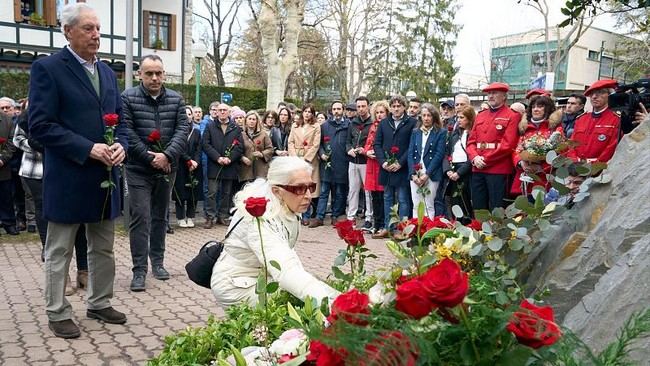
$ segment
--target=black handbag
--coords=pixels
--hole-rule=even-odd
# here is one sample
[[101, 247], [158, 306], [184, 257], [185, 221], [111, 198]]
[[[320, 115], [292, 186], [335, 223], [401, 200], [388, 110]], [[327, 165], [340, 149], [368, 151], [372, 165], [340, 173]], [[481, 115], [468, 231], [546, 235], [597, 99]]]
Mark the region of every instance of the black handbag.
[[[190, 280], [202, 287], [210, 289], [210, 282], [213, 268], [221, 253], [224, 247], [223, 242], [215, 241], [214, 240], [206, 243], [201, 247], [197, 255], [185, 265], [186, 272]], [[241, 221], [243, 218], [242, 216], [226, 234], [224, 240], [224, 242]]]

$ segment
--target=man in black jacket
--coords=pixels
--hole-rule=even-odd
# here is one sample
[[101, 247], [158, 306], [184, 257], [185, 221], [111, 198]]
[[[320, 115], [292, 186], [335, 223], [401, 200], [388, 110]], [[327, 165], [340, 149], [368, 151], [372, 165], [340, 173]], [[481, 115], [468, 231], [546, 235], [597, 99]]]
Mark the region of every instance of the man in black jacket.
[[[357, 116], [351, 121], [348, 130], [346, 146], [349, 162], [348, 172], [349, 182], [349, 187], [347, 199], [347, 219], [354, 221], [359, 206], [360, 192], [365, 187], [366, 165], [365, 146], [370, 127], [373, 123], [369, 109], [369, 101], [367, 97], [361, 96], [356, 99]], [[365, 204], [365, 220], [363, 228], [368, 230], [372, 228], [372, 221], [373, 213], [370, 192], [364, 190]]]
[[163, 86], [165, 75], [162, 61], [158, 55], [147, 55], [142, 60], [139, 72], [142, 84], [122, 92], [123, 117], [128, 126], [129, 156], [126, 170], [129, 195], [130, 221], [129, 228], [130, 244], [133, 263], [133, 279], [130, 286], [131, 291], [144, 291], [149, 256], [151, 259], [152, 272], [155, 279], [166, 280], [171, 277], [163, 265], [165, 245], [166, 215], [179, 157], [185, 149], [189, 126], [186, 120], [185, 103], [183, 99], [178, 93]]

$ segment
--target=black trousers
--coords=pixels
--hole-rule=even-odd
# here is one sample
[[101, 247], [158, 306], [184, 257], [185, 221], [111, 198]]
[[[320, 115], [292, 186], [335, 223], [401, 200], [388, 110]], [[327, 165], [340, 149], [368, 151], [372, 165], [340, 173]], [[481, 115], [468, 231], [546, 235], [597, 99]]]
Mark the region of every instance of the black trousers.
[[16, 225], [16, 216], [14, 208], [14, 185], [12, 179], [8, 180], [0, 181], [0, 223], [3, 225]]
[[436, 216], [442, 215], [450, 219], [449, 213], [447, 212], [447, 208], [445, 200], [445, 189], [447, 186], [446, 182], [450, 179], [444, 174], [443, 174], [442, 178], [438, 185], [434, 202], [434, 207]]
[[471, 180], [471, 187], [472, 205], [474, 210], [487, 209], [491, 211], [497, 207], [506, 207], [505, 199], [509, 180], [509, 175], [503, 174], [495, 174], [479, 173], [473, 172]]
[[371, 191], [373, 211], [373, 228], [379, 230], [384, 228], [384, 221], [385, 217], [384, 208], [384, 196], [382, 191]]

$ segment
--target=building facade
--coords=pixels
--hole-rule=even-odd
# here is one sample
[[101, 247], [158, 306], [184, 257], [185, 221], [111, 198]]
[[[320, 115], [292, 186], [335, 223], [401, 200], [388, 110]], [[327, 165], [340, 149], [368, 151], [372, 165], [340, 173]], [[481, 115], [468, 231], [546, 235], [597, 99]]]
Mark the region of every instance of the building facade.
[[181, 83], [187, 81], [193, 73], [193, 60], [191, 56], [192, 32], [191, 26], [192, 16], [192, 0], [133, 0], [134, 9], [133, 20], [133, 40], [126, 40], [126, 0], [0, 0], [0, 68], [0, 72], [28, 72], [32, 61], [56, 52], [66, 45], [67, 41], [61, 32], [59, 19], [62, 7], [71, 2], [85, 2], [96, 10], [101, 22], [101, 36], [98, 56], [101, 61], [106, 63], [122, 77], [125, 67], [125, 55], [127, 47], [132, 47], [134, 60], [133, 69], [137, 69], [139, 61], [143, 55], [155, 53], [162, 58], [166, 68], [168, 81]]
[[[608, 31], [592, 27], [588, 28], [567, 53], [567, 46], [575, 36], [575, 32], [570, 34], [570, 27], [562, 28], [551, 28], [549, 47], [552, 67], [550, 71], [555, 73], [554, 78], [554, 90], [583, 90], [596, 80], [605, 78], [624, 79], [616, 69], [616, 45], [625, 37]], [[501, 81], [508, 83], [515, 90], [528, 90], [531, 81], [547, 71], [547, 65], [546, 48], [544, 40], [544, 29], [537, 29], [528, 32], [508, 35], [491, 39], [491, 63], [490, 82]]]

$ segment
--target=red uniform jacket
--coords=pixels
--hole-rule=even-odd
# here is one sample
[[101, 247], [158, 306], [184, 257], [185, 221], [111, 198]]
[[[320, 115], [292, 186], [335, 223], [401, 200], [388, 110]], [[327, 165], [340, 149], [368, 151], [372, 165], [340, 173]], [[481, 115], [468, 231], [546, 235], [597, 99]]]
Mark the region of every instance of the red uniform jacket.
[[512, 174], [513, 170], [512, 155], [518, 141], [517, 126], [521, 118], [520, 114], [510, 109], [506, 104], [495, 110], [489, 109], [479, 112], [469, 136], [467, 144], [467, 152], [471, 162], [477, 156], [482, 156], [486, 164], [486, 168], [480, 169], [473, 167], [473, 172], [492, 174]]
[[[561, 120], [562, 115], [561, 111], [556, 111], [549, 116], [548, 120], [543, 121], [538, 125], [528, 121], [526, 115], [522, 116], [522, 120], [519, 124], [519, 130], [520, 136], [517, 148], [512, 156], [514, 165], [516, 166], [515, 175], [511, 189], [511, 194], [516, 196], [523, 193], [522, 186], [521, 175], [525, 172], [518, 165], [521, 160], [518, 151], [520, 151], [525, 140], [538, 133], [548, 138], [553, 132], [558, 131], [564, 135]], [[530, 194], [534, 186], [542, 186], [548, 189], [548, 183], [546, 175], [550, 173], [552, 167], [544, 161], [539, 163], [543, 169], [535, 174], [538, 179], [528, 184], [526, 194]]]
[[575, 160], [585, 160], [590, 161], [608, 162], [614, 154], [618, 142], [620, 131], [620, 120], [619, 116], [609, 109], [605, 109], [604, 111], [598, 114], [592, 113], [586, 113], [581, 116], [575, 121], [575, 125], [571, 140], [578, 143], [576, 147], [568, 152], [567, 156]]

